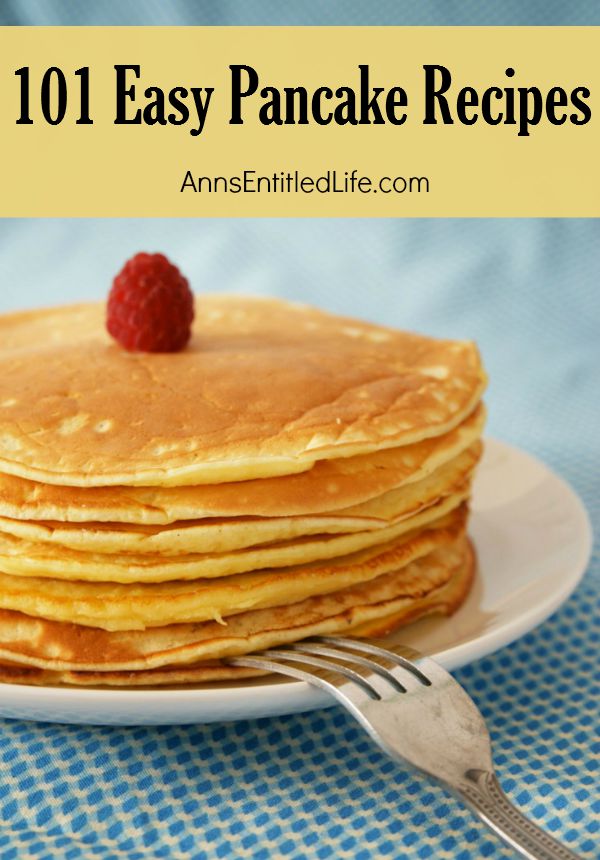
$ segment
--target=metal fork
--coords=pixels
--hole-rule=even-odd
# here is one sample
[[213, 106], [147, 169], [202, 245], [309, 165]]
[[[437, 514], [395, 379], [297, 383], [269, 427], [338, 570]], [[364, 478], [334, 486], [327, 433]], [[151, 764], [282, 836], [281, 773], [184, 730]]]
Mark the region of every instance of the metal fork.
[[340, 701], [389, 755], [434, 779], [465, 803], [484, 823], [511, 847], [529, 860], [576, 860], [576, 855], [522, 815], [502, 791], [493, 768], [490, 739], [484, 719], [473, 701], [453, 677], [434, 661], [405, 646], [394, 646], [394, 651], [369, 642], [339, 637], [314, 637], [284, 647], [228, 659], [231, 665], [256, 668], [291, 676], [314, 684], [328, 691]]

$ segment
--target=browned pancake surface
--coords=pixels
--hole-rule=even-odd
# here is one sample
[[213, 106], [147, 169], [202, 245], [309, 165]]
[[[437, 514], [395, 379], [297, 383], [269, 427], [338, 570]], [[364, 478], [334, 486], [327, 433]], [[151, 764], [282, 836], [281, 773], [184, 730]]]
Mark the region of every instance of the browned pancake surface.
[[310, 467], [315, 460], [365, 453], [441, 435], [459, 424], [474, 409], [486, 381], [475, 345], [471, 343], [439, 340], [359, 322], [279, 300], [205, 295], [197, 299], [195, 330], [188, 349], [176, 354], [129, 353], [110, 340], [104, 328], [104, 305], [78, 305], [0, 317], [0, 470], [56, 484], [87, 486], [119, 484], [166, 485], [209, 483], [296, 472]]

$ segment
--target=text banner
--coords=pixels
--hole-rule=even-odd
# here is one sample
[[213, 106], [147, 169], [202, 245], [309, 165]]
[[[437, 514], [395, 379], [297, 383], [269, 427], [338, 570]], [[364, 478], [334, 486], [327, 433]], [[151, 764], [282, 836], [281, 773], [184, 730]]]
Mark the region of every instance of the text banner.
[[285, 27], [128, 28], [98, 27], [0, 28], [0, 118], [3, 150], [1, 216], [600, 216], [600, 104], [599, 28]]

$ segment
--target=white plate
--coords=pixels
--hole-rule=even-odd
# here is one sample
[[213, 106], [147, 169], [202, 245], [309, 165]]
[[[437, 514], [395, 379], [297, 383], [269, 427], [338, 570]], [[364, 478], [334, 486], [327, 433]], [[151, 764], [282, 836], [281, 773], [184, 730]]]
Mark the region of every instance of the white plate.
[[[448, 669], [455, 669], [490, 653], [520, 637], [547, 618], [570, 594], [584, 574], [591, 551], [591, 527], [582, 503], [569, 486], [533, 457], [498, 441], [488, 440], [474, 489], [471, 528], [479, 559], [479, 575], [473, 590], [462, 608], [450, 619], [428, 618], [399, 631], [394, 637], [434, 657]], [[0, 684], [0, 716], [46, 721], [91, 724], [134, 725], [198, 723], [278, 715], [326, 707], [334, 703], [328, 695], [302, 682], [257, 679], [253, 682], [214, 685], [200, 689], [140, 690], [53, 688]]]

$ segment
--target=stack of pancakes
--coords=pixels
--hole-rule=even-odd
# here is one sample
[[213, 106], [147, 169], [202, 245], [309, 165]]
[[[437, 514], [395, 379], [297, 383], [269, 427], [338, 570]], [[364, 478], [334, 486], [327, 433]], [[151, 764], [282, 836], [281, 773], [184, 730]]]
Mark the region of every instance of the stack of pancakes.
[[176, 354], [128, 353], [105, 334], [103, 305], [80, 305], [0, 317], [0, 680], [28, 683], [148, 685], [202, 682], [255, 674], [223, 663], [226, 657], [319, 634], [380, 635], [431, 612], [451, 613], [467, 594], [475, 566], [465, 530], [472, 474], [481, 453], [485, 375], [473, 343], [437, 340], [326, 314], [311, 308], [273, 300], [208, 295], [197, 299], [195, 330], [188, 349]]

